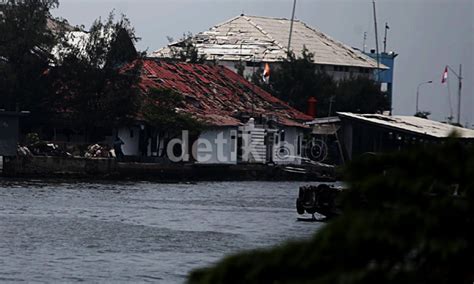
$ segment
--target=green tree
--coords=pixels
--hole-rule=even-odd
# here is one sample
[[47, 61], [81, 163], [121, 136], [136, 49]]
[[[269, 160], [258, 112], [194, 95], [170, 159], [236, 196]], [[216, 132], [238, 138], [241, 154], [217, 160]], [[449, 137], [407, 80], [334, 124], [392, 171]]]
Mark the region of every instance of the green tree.
[[317, 70], [317, 66], [313, 62], [313, 55], [305, 48], [302, 52], [302, 57], [297, 58], [294, 53], [290, 53], [288, 59], [285, 59], [280, 68], [273, 68], [271, 75], [270, 84], [263, 82], [262, 73], [261, 69], [253, 75], [252, 81], [272, 93], [277, 97], [287, 102], [294, 107], [304, 112], [307, 110], [307, 102], [310, 96], [316, 97], [321, 104], [331, 96], [334, 95], [335, 83], [330, 76]]
[[287, 102], [292, 106], [306, 113], [309, 97], [315, 97], [318, 102], [318, 116], [323, 117], [331, 115], [338, 111], [343, 111], [359, 113], [372, 113], [384, 111], [390, 108], [387, 97], [380, 90], [378, 84], [369, 78], [357, 77], [336, 81], [329, 75], [324, 70], [320, 70], [317, 65], [313, 62], [314, 55], [304, 48], [301, 57], [296, 57], [294, 53], [290, 53], [287, 59], [278, 67], [273, 69], [271, 74], [270, 83], [265, 83], [260, 75], [262, 71], [260, 68], [252, 77], [252, 81], [277, 97]]
[[50, 83], [47, 71], [51, 63], [54, 63], [54, 59], [51, 55], [52, 50], [60, 40], [62, 33], [58, 30], [52, 31], [50, 24], [58, 21], [51, 16], [50, 11], [58, 6], [58, 0], [27, 0], [21, 1], [9, 0], [0, 7], [0, 109], [13, 110], [26, 110], [31, 111], [31, 115], [25, 118], [27, 122], [37, 124], [48, 116], [51, 110], [47, 102], [47, 98], [51, 92]]
[[[343, 112], [366, 113], [372, 113], [381, 112], [386, 110], [390, 110], [388, 96], [381, 92], [379, 84], [369, 78], [361, 77], [355, 77], [357, 78], [344, 79], [338, 82], [335, 92], [334, 104], [333, 108], [337, 111]], [[323, 110], [327, 109], [322, 106]], [[327, 102], [323, 100], [323, 102]]]
[[335, 219], [325, 226], [311, 240], [291, 242], [273, 249], [247, 252], [226, 258], [213, 267], [195, 271], [190, 275], [189, 283], [472, 283], [474, 279], [474, 149], [456, 142], [451, 142], [444, 145], [419, 148], [399, 153], [368, 156], [352, 163], [346, 170], [346, 177], [349, 187], [341, 196], [343, 215]]
[[[200, 121], [186, 113], [178, 111], [178, 109], [183, 107], [183, 96], [169, 89], [151, 89], [146, 96], [145, 103], [143, 104], [141, 112], [146, 123], [153, 127], [154, 131], [153, 135], [158, 135], [158, 137], [162, 138], [166, 137], [166, 139], [160, 139], [159, 143], [163, 143], [165, 147], [166, 147], [170, 140], [179, 135], [180, 135], [182, 130], [186, 130], [190, 131], [190, 136], [192, 140], [197, 139], [198, 134], [205, 128], [205, 122]], [[162, 157], [165, 153], [164, 151], [161, 155]], [[161, 144], [157, 146], [160, 148]]]
[[245, 66], [245, 64], [241, 61], [243, 60], [239, 60], [239, 61], [235, 63], [234, 67], [236, 68], [237, 74], [241, 75], [239, 76], [244, 76]]
[[204, 63], [206, 59], [205, 55], [199, 54], [198, 49], [195, 45], [192, 33], [188, 32], [183, 34], [182, 38], [175, 43], [173, 38], [169, 37], [167, 38], [170, 43], [169, 47], [170, 49], [172, 59], [179, 61], [191, 63]]
[[80, 40], [79, 44], [69, 45], [66, 53], [62, 55], [60, 65], [53, 70], [54, 86], [56, 90], [56, 99], [52, 103], [62, 119], [67, 121], [72, 127], [83, 130], [90, 140], [97, 140], [104, 129], [109, 129], [130, 123], [134, 120], [140, 105], [140, 100], [138, 87], [141, 65], [137, 59], [141, 56], [136, 50], [134, 44], [138, 39], [128, 19], [124, 16], [118, 21], [114, 21], [114, 15], [112, 12], [106, 22], [102, 22], [99, 18], [92, 26], [89, 33]]

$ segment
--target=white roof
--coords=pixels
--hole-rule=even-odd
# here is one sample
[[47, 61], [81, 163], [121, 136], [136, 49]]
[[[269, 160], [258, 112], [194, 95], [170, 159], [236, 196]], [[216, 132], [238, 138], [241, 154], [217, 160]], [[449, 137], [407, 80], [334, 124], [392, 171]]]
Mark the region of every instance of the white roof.
[[70, 47], [79, 48], [80, 54], [85, 55], [86, 53], [85, 49], [88, 39], [89, 41], [90, 34], [86, 32], [80, 31], [68, 31], [64, 34], [66, 43], [64, 44], [59, 44], [54, 47], [51, 52], [56, 59], [60, 59], [64, 55], [70, 53], [73, 49]]
[[455, 126], [448, 124], [435, 121], [412, 116], [391, 116], [376, 114], [359, 114], [340, 112], [339, 115], [344, 118], [344, 117], [363, 121], [404, 131], [430, 136], [437, 138], [447, 138], [451, 133], [456, 132], [457, 136], [461, 138], [474, 138], [474, 130]]
[[[200, 33], [193, 37], [193, 41], [200, 54], [204, 54], [209, 60], [249, 61], [280, 62], [287, 57], [287, 53], [290, 24], [290, 20], [282, 18], [273, 18], [241, 15], [216, 26], [207, 31]], [[314, 63], [321, 64], [373, 68], [377, 68], [377, 61], [359, 51], [333, 39], [321, 32], [308, 26], [301, 21], [295, 20], [293, 30], [291, 49], [299, 56], [305, 46], [314, 56]], [[152, 53], [151, 57], [168, 58], [172, 56], [170, 46], [178, 47], [179, 41]], [[384, 65], [380, 64], [380, 68], [387, 69]]]

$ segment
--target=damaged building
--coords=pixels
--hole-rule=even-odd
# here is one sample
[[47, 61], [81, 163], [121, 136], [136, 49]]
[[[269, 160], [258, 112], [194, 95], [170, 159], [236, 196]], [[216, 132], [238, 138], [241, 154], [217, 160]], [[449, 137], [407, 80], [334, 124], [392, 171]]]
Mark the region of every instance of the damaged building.
[[[199, 33], [190, 39], [200, 55], [204, 56], [206, 60], [225, 66], [236, 72], [239, 66], [244, 66], [244, 76], [248, 77], [268, 63], [272, 68], [276, 68], [287, 58], [290, 23], [289, 19], [241, 15], [213, 27], [207, 31]], [[337, 80], [350, 77], [365, 76], [373, 78], [375, 71], [379, 68], [383, 70], [388, 69], [384, 64], [377, 67], [377, 61], [358, 50], [350, 47], [307, 25], [301, 21], [295, 20], [293, 28], [291, 50], [299, 57], [304, 48], [314, 55], [313, 61], [318, 66], [318, 70], [327, 73]], [[161, 58], [173, 58], [175, 53], [181, 49], [186, 41], [177, 41], [152, 53], [150, 57]]]
[[[200, 121], [204, 122], [206, 127], [199, 135], [198, 141], [204, 141], [191, 149], [192, 145], [185, 145], [182, 149], [197, 152], [194, 162], [205, 164], [271, 163], [280, 164], [300, 164], [302, 155], [304, 133], [309, 129], [303, 124], [313, 118], [300, 112], [251, 83], [241, 76], [223, 66], [202, 64], [176, 63], [148, 59], [141, 62], [142, 66], [140, 88], [144, 97], [153, 89], [161, 90], [165, 89], [173, 91], [181, 96], [182, 100], [176, 108], [176, 112], [188, 114]], [[168, 146], [161, 142], [167, 137], [161, 137], [148, 125], [144, 122], [137, 121], [136, 125], [122, 128], [118, 130], [118, 137], [125, 143], [122, 147], [125, 156], [131, 156], [161, 157]], [[221, 150], [215, 147], [218, 139], [225, 139]]]

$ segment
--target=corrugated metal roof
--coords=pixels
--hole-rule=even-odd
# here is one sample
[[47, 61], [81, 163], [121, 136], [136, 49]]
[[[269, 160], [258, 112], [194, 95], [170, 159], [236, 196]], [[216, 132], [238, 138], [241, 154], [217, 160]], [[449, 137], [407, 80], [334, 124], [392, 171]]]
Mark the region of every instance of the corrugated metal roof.
[[[287, 57], [287, 47], [290, 25], [290, 20], [281, 18], [273, 18], [241, 15], [216, 26], [207, 31], [200, 33], [192, 38], [200, 54], [204, 54], [209, 60], [250, 61], [279, 62]], [[377, 68], [377, 62], [361, 52], [331, 38], [325, 34], [311, 27], [300, 21], [296, 20], [294, 24], [291, 49], [297, 54], [301, 54], [304, 46], [314, 55], [314, 63], [322, 64], [371, 68]], [[170, 46], [178, 47], [179, 41], [152, 53], [151, 57], [168, 58], [172, 56]], [[388, 68], [381, 64], [381, 68]]]
[[359, 114], [340, 112], [342, 113], [337, 113], [342, 117], [363, 121], [388, 127], [419, 134], [425, 135], [437, 138], [445, 138], [455, 131], [459, 138], [474, 138], [474, 130], [453, 126], [452, 125], [430, 120], [412, 116], [389, 116], [377, 114]]
[[291, 107], [286, 103], [273, 96], [234, 72], [222, 66], [212, 66], [203, 64], [175, 63], [146, 59], [143, 63], [141, 79], [141, 87], [146, 93], [150, 88], [165, 89], [171, 89], [183, 95], [183, 101], [178, 110], [186, 112], [213, 125], [220, 126], [241, 125], [240, 117], [244, 112], [256, 116], [262, 116], [274, 119], [280, 124], [288, 126], [305, 127], [302, 122], [311, 120], [312, 118]]

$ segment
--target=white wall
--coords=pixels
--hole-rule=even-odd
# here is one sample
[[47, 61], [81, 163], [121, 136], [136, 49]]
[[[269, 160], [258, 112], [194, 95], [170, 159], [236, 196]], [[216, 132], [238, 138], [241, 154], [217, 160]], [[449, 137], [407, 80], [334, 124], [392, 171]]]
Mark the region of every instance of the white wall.
[[237, 164], [237, 138], [238, 136], [237, 127], [220, 127], [222, 128], [209, 129], [202, 132], [197, 142], [196, 147], [195, 156], [197, 163], [202, 164]]
[[140, 155], [139, 150], [139, 140], [140, 128], [138, 127], [123, 127], [118, 130], [118, 135], [120, 139], [124, 142], [124, 145], [122, 145], [122, 150], [125, 156], [135, 156]]
[[248, 123], [244, 126], [239, 128], [239, 131], [242, 136], [242, 145], [243, 149], [242, 154], [242, 162], [247, 163], [267, 163], [265, 139], [266, 132], [264, 128], [260, 128], [255, 125], [254, 119], [250, 119]]
[[[304, 137], [304, 133], [301, 128], [291, 127], [283, 127], [274, 135], [279, 136], [275, 140], [273, 160], [275, 164], [301, 164], [302, 150], [302, 142]], [[284, 135], [284, 141], [281, 140]]]

